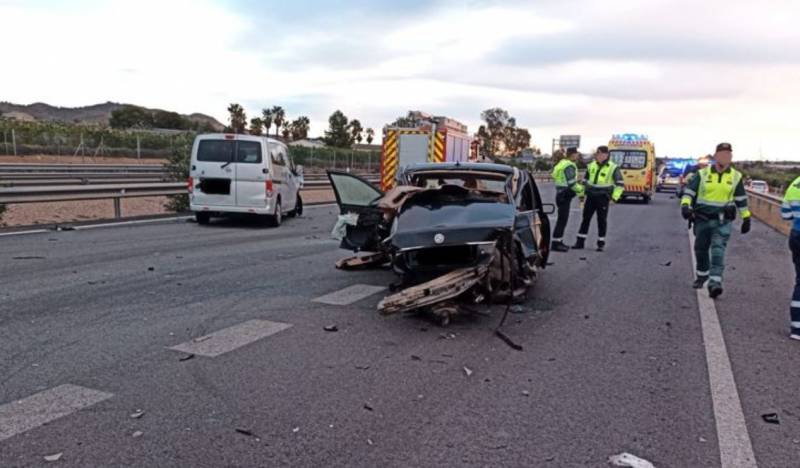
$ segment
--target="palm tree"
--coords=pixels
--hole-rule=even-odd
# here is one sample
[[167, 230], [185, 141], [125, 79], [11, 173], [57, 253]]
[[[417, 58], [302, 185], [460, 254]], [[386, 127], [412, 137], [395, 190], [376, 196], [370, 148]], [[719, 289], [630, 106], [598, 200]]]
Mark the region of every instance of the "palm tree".
[[374, 129], [370, 128], [369, 127], [366, 131], [366, 140], [368, 145], [371, 145], [373, 140], [374, 140], [375, 133]]
[[362, 132], [363, 134], [363, 128], [359, 120], [353, 119], [349, 124], [349, 128], [351, 139], [351, 141], [355, 141], [359, 143], [363, 140]]
[[250, 124], [249, 133], [252, 135], [258, 136], [262, 135], [263, 129], [263, 119], [256, 117], [250, 120]]
[[244, 133], [247, 125], [247, 120], [246, 115], [244, 110], [240, 105], [236, 103], [231, 103], [227, 109], [230, 115], [230, 127], [233, 133]]
[[266, 134], [269, 135], [269, 132], [273, 122], [273, 117], [272, 110], [268, 108], [264, 108], [263, 110], [262, 108], [262, 120], [264, 125], [266, 129]]
[[300, 116], [291, 123], [290, 128], [291, 126], [292, 136], [293, 140], [299, 140], [307, 138], [310, 127], [310, 119], [305, 116]]
[[271, 111], [273, 118], [273, 122], [276, 127], [276, 136], [278, 135], [280, 127], [282, 126], [285, 121], [285, 110], [280, 106], [274, 106]]

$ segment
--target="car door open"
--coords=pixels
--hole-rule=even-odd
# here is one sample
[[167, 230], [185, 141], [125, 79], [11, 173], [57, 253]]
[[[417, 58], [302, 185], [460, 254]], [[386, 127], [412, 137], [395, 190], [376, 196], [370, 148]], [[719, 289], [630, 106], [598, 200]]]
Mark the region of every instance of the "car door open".
[[333, 171], [328, 171], [327, 174], [332, 186], [340, 211], [340, 215], [337, 227], [343, 226], [342, 248], [358, 251], [377, 251], [381, 238], [382, 231], [386, 228], [382, 223], [384, 218], [381, 210], [377, 205], [377, 201], [383, 197], [383, 192], [378, 189], [364, 179], [345, 172]]

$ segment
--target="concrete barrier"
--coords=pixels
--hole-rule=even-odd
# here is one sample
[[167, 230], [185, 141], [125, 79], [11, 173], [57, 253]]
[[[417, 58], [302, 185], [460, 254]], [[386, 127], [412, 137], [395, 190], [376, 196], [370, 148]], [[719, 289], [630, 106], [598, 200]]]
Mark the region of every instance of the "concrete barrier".
[[781, 218], [781, 209], [782, 199], [773, 195], [769, 195], [752, 192], [749, 192], [749, 206], [753, 216], [778, 231], [788, 236], [791, 228], [791, 224]]

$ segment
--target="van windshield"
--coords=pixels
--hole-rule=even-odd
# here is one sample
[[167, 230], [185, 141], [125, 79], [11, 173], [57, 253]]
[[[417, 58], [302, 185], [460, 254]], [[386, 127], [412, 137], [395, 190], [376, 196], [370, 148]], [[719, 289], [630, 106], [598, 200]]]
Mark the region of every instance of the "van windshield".
[[610, 159], [622, 169], [642, 169], [646, 167], [647, 163], [647, 154], [645, 151], [627, 150], [612, 150], [610, 153]]

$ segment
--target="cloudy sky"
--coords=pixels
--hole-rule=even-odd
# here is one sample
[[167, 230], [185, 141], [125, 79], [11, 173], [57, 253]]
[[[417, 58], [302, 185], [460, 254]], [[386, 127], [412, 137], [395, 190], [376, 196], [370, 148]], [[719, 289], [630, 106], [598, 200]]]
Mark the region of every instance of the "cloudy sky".
[[238, 102], [253, 116], [264, 106], [283, 105], [289, 116], [306, 115], [312, 119], [312, 135], [324, 131], [328, 115], [336, 108], [376, 129], [412, 108], [453, 117], [477, 129], [481, 110], [498, 106], [506, 109], [533, 134], [533, 143], [549, 150], [551, 138], [561, 134], [582, 134], [584, 151], [607, 141], [612, 132], [648, 133], [661, 155], [697, 155], [712, 151], [716, 141], [731, 141], [739, 158], [799, 159], [800, 121], [800, 0], [604, 0], [342, 1], [172, 0], [104, 1], [0, 0], [0, 41], [3, 45], [0, 99], [24, 104], [40, 101], [63, 106], [79, 106], [111, 100], [180, 111], [208, 113], [225, 122], [227, 103]]

